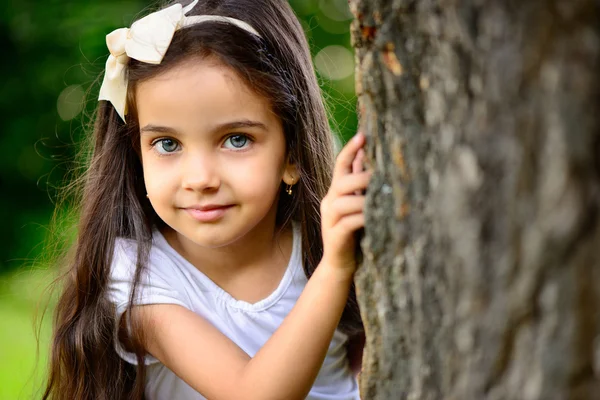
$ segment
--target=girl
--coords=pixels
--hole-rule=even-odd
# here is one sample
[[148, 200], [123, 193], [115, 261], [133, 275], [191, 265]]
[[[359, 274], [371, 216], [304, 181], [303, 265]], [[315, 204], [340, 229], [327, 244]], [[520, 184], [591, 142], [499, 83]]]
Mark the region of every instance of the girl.
[[[371, 172], [355, 171], [362, 160], [364, 137], [359, 134], [341, 151], [334, 166], [331, 136], [303, 31], [288, 4], [281, 0], [198, 0], [183, 4], [175, 3], [107, 36], [110, 53], [100, 93], [90, 160], [84, 182], [77, 239], [63, 293], [57, 306], [50, 375], [43, 399], [358, 399], [357, 383], [350, 364], [360, 364], [362, 328], [351, 281], [356, 267], [353, 233], [364, 225], [364, 195]], [[359, 351], [347, 351], [355, 340]]]

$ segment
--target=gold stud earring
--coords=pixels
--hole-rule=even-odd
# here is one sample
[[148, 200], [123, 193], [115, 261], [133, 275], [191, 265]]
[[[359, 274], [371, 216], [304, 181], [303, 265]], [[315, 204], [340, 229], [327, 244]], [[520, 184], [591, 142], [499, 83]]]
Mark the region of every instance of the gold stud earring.
[[292, 195], [292, 187], [294, 183], [294, 179], [292, 178], [291, 184], [288, 184], [286, 190], [286, 191], [288, 195]]

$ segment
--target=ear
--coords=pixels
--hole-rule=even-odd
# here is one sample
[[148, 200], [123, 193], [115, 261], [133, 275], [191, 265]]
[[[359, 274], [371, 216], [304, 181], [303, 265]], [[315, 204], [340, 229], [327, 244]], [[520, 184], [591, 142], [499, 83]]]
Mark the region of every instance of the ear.
[[287, 159], [282, 178], [285, 183], [289, 185], [293, 185], [298, 182], [299, 178], [299, 173], [297, 167], [295, 163], [291, 162], [290, 157], [287, 158]]

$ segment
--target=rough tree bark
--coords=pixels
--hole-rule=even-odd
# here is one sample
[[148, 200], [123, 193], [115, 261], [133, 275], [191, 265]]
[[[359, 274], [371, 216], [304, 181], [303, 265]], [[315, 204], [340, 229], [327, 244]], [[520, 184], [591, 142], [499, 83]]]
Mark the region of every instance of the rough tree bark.
[[367, 218], [363, 248], [364, 262], [356, 277], [358, 296], [368, 336], [360, 387], [364, 399], [551, 399], [600, 399], [600, 1], [593, 0], [349, 0], [355, 19], [351, 30], [357, 57], [357, 87], [363, 127], [368, 136], [368, 157], [375, 171], [367, 197]]

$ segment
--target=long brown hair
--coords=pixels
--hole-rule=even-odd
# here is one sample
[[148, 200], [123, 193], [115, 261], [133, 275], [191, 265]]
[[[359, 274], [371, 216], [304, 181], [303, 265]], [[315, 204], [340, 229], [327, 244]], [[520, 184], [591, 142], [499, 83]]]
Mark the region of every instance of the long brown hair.
[[[215, 15], [228, 16], [245, 21], [260, 33], [261, 39], [233, 25], [220, 22], [204, 22], [177, 31], [161, 64], [153, 65], [131, 60], [127, 67], [129, 114], [125, 125], [110, 103], [100, 101], [96, 111], [87, 167], [81, 181], [79, 201], [79, 222], [76, 241], [69, 260], [62, 294], [56, 307], [50, 369], [44, 399], [142, 399], [144, 395], [145, 368], [140, 334], [133, 325], [132, 344], [139, 363], [135, 367], [121, 359], [114, 350], [116, 325], [114, 305], [110, 303], [106, 295], [115, 241], [119, 237], [132, 239], [138, 243], [137, 264], [129, 307], [133, 305], [136, 290], [147, 261], [152, 239], [152, 228], [160, 222], [146, 198], [139, 152], [139, 139], [134, 92], [137, 84], [153, 77], [181, 62], [196, 58], [212, 57], [234, 69], [250, 87], [268, 100], [283, 124], [288, 154], [297, 166], [300, 176], [292, 196], [279, 196], [277, 223], [281, 229], [294, 220], [300, 223], [302, 234], [303, 264], [306, 275], [310, 277], [321, 259], [323, 251], [320, 217], [320, 203], [330, 186], [334, 158], [332, 137], [320, 90], [315, 75], [307, 42], [300, 24], [287, 2], [282, 0], [202, 0], [188, 15]], [[351, 335], [362, 332], [362, 325], [353, 289], [338, 328]]]

